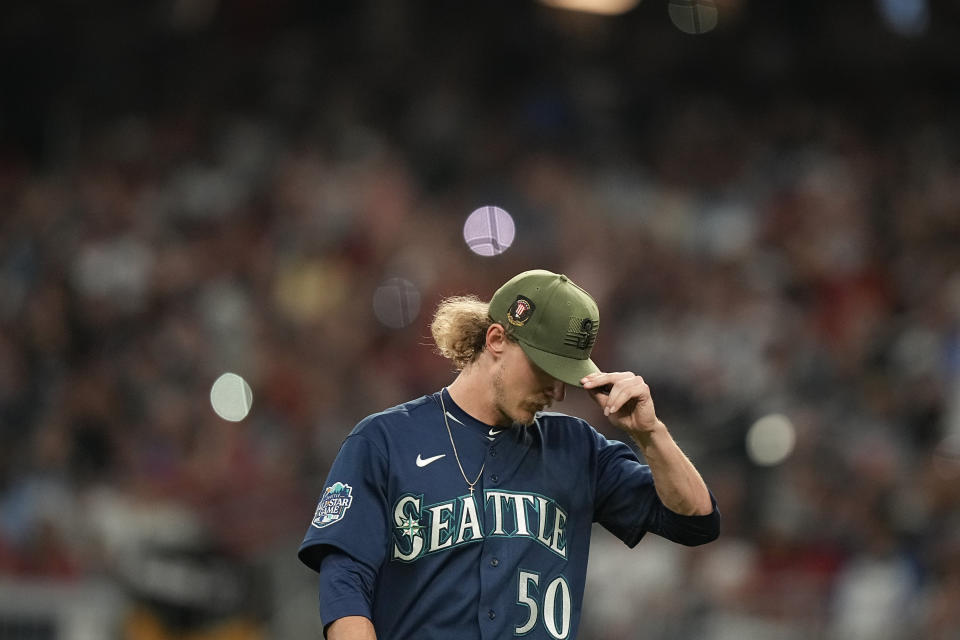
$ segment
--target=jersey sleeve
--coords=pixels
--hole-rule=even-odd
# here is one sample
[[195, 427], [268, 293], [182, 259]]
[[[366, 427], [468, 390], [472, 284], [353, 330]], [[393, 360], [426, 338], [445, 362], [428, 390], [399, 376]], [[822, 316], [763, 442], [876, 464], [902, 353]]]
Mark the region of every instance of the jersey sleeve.
[[325, 635], [329, 625], [337, 619], [348, 616], [362, 616], [372, 620], [372, 606], [374, 586], [376, 576], [373, 571], [344, 553], [334, 549], [324, 554], [322, 559], [319, 580], [319, 592], [320, 596], [319, 607]]
[[650, 468], [641, 464], [631, 449], [621, 442], [607, 440], [602, 434], [594, 432], [598, 447], [596, 457], [595, 508], [594, 519], [630, 547], [636, 546], [645, 533], [649, 515], [655, 507], [656, 493]]
[[710, 493], [712, 508], [711, 514], [701, 515], [682, 515], [672, 511], [662, 504], [657, 495], [657, 506], [651, 516], [647, 526], [648, 530], [669, 540], [689, 546], [694, 546], [711, 542], [719, 536], [720, 530], [720, 515], [714, 495]]
[[633, 548], [648, 531], [675, 542], [690, 546], [710, 542], [719, 535], [719, 514], [712, 493], [711, 498], [714, 509], [711, 514], [700, 516], [687, 516], [675, 513], [664, 506], [657, 493], [652, 474], [648, 466], [640, 463], [635, 453], [625, 443], [607, 440], [602, 434], [594, 432], [598, 442], [595, 493], [595, 510], [594, 519], [629, 546]]
[[385, 558], [388, 545], [388, 528], [386, 502], [388, 463], [385, 455], [371, 439], [355, 430], [344, 442], [332, 466], [316, 509], [298, 553], [300, 560], [316, 571], [320, 571], [324, 555], [332, 549], [340, 550], [376, 574]]

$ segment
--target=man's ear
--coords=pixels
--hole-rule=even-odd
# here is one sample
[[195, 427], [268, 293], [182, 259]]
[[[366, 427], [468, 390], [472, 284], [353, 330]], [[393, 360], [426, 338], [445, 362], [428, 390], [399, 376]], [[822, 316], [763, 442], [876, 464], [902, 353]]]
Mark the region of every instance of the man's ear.
[[505, 329], [500, 323], [493, 323], [488, 328], [486, 334], [486, 347], [494, 357], [500, 358], [508, 341]]

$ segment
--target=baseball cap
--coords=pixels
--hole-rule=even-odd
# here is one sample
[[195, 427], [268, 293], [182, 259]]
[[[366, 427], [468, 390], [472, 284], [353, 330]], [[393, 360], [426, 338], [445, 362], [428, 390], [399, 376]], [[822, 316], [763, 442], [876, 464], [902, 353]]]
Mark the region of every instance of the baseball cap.
[[495, 292], [489, 304], [489, 313], [493, 320], [503, 324], [508, 334], [515, 338], [529, 359], [548, 374], [570, 385], [581, 386], [580, 378], [600, 370], [590, 358], [599, 328], [599, 312], [596, 302], [587, 292], [564, 275], [538, 269], [523, 272], [510, 279]]

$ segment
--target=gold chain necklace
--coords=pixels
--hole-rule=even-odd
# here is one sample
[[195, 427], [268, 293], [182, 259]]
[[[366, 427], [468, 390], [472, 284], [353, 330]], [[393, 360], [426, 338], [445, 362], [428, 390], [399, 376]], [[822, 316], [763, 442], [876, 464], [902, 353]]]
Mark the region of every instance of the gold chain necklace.
[[469, 488], [470, 493], [472, 498], [474, 491], [474, 487], [477, 483], [482, 475], [485, 465], [485, 461], [484, 461], [476, 478], [473, 482], [470, 482], [462, 466], [452, 434], [452, 432], [448, 420], [443, 398], [443, 390], [441, 390], [440, 397], [441, 406], [443, 413], [444, 422], [448, 433], [456, 461], [463, 477]]

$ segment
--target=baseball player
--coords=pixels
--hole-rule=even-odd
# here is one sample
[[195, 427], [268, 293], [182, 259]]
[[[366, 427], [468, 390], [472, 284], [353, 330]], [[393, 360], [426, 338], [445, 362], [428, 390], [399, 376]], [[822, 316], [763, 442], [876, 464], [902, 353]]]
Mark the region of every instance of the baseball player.
[[[713, 498], [698, 473], [657, 418], [648, 386], [633, 372], [602, 373], [589, 357], [599, 330], [599, 309], [589, 294], [565, 276], [542, 270], [520, 273], [498, 289], [488, 304], [470, 296], [446, 299], [439, 306], [430, 328], [440, 352], [453, 360], [460, 373], [447, 388], [362, 419], [342, 444], [299, 552], [300, 560], [320, 573], [320, 614], [329, 640], [488, 640], [520, 637], [535, 640], [575, 639], [581, 612], [592, 523], [599, 522], [632, 548], [649, 531], [688, 546], [712, 541], [719, 535], [719, 515]], [[586, 388], [610, 422], [627, 433], [645, 455], [645, 466], [624, 443], [608, 440], [584, 420], [544, 410], [564, 398], [566, 385]]]

